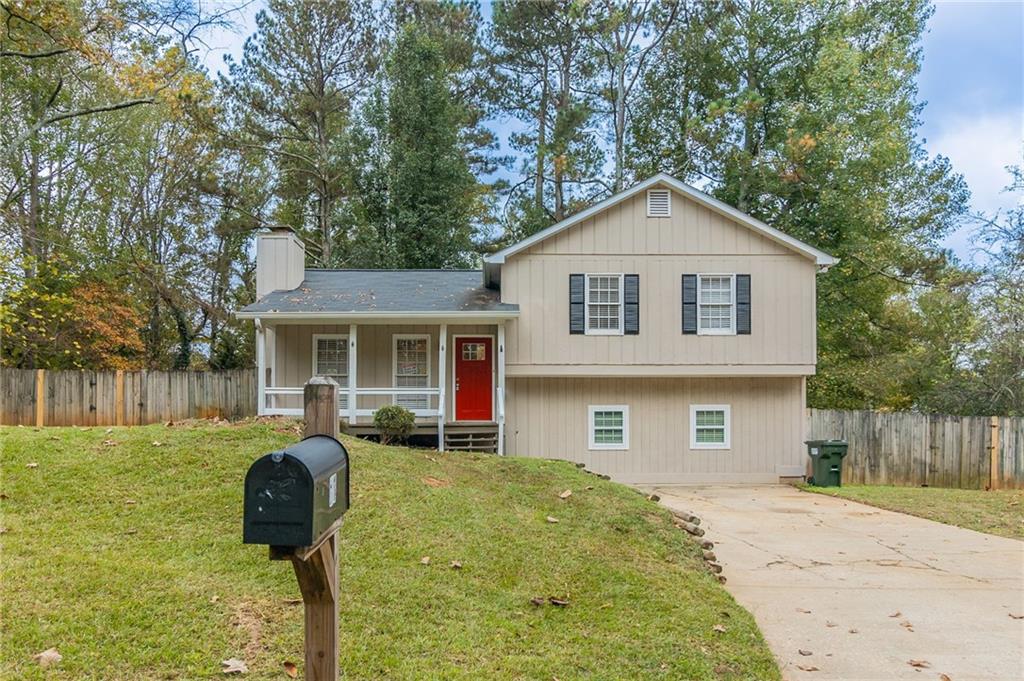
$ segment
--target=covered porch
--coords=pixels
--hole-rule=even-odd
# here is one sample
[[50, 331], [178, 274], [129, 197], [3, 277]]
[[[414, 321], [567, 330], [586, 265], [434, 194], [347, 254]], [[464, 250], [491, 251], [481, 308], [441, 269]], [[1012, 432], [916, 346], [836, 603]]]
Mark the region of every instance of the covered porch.
[[329, 376], [340, 385], [338, 415], [348, 433], [374, 435], [373, 416], [384, 405], [399, 404], [416, 415], [416, 435], [436, 436], [438, 449], [485, 449], [504, 454], [505, 392], [505, 321], [513, 315], [469, 313], [454, 313], [443, 317], [405, 314], [308, 315], [303, 318], [285, 317], [271, 313], [255, 317], [258, 376], [258, 410], [261, 415], [302, 416], [303, 385], [313, 376]]

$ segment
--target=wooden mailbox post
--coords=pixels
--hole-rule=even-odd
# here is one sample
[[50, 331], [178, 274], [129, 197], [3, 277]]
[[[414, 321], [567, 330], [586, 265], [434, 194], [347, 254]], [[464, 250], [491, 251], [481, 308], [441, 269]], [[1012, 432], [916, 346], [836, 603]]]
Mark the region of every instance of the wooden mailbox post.
[[[289, 557], [296, 575], [304, 603], [305, 641], [305, 677], [313, 681], [335, 681], [339, 678], [338, 657], [338, 564], [337, 531], [341, 523], [339, 518], [337, 526], [327, 533], [318, 546], [295, 550]], [[314, 377], [304, 387], [305, 436], [328, 435], [337, 439], [339, 434], [338, 384], [330, 378]]]
[[[337, 681], [339, 676], [338, 655], [338, 559], [337, 534], [349, 502], [347, 453], [337, 440], [339, 433], [338, 386], [331, 378], [313, 377], [304, 388], [305, 441], [286, 450], [267, 455], [253, 464], [247, 476], [245, 538], [246, 543], [269, 543], [271, 560], [288, 560], [292, 564], [304, 602], [305, 652], [305, 678], [314, 681]], [[299, 478], [282, 472], [283, 481], [266, 474], [268, 460], [282, 465], [299, 466], [291, 463], [288, 454], [322, 465], [314, 490], [307, 488], [310, 507], [329, 514], [316, 522], [310, 514], [307, 529], [312, 534], [290, 535], [281, 533], [271, 536], [261, 535], [260, 525], [250, 523], [249, 516], [273, 517], [276, 512], [274, 505], [295, 496]], [[344, 467], [322, 468], [324, 446], [332, 457], [334, 451], [343, 456]], [[315, 522], [331, 523], [320, 530], [315, 529]], [[313, 542], [308, 546], [291, 546], [293, 542]], [[259, 480], [250, 491], [250, 475]], [[333, 443], [324, 438], [307, 439], [326, 435], [334, 439]], [[343, 482], [337, 481], [343, 470]]]

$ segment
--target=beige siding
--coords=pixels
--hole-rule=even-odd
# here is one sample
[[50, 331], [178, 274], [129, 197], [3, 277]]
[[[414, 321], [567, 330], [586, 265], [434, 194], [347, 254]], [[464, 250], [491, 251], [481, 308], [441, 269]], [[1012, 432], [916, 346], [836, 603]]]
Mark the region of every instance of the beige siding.
[[[357, 386], [362, 387], [393, 387], [393, 335], [398, 334], [426, 334], [430, 336], [430, 387], [438, 386], [439, 325], [359, 325], [357, 332]], [[312, 375], [313, 334], [349, 334], [348, 324], [342, 325], [276, 325], [274, 360], [277, 373], [272, 385], [288, 387], [302, 387]], [[496, 327], [492, 325], [449, 325], [446, 375], [447, 411], [449, 421], [453, 419], [452, 402], [452, 374], [453, 360], [450, 341], [452, 336], [476, 334], [496, 336]], [[364, 396], [359, 398], [358, 408], [375, 408], [392, 402], [389, 396]], [[301, 407], [301, 398], [297, 397], [280, 397], [277, 406], [284, 408]], [[430, 404], [436, 408], [436, 396]]]
[[[803, 377], [778, 378], [666, 378], [650, 379], [556, 378], [509, 378], [507, 388], [506, 453], [514, 455], [564, 459], [585, 464], [587, 468], [625, 482], [646, 483], [727, 482], [775, 482], [780, 475], [802, 473], [805, 456], [804, 445]], [[588, 405], [628, 405], [630, 409], [630, 444], [628, 451], [588, 450]], [[690, 406], [694, 404], [727, 404], [731, 406], [731, 450], [690, 450]]]
[[[601, 366], [637, 366], [637, 373], [657, 374], [657, 367], [675, 367], [664, 372], [678, 374], [723, 373], [812, 374], [815, 361], [815, 264], [810, 260], [674, 192], [672, 218], [646, 218], [645, 195], [636, 196], [510, 258], [502, 267], [502, 300], [520, 305], [520, 318], [508, 323], [507, 356], [509, 376], [552, 374], [572, 365], [581, 368], [575, 373], [599, 375]], [[568, 280], [570, 273], [635, 273], [640, 275], [640, 334], [636, 336], [589, 336], [568, 334]], [[701, 336], [681, 334], [681, 275], [685, 273], [750, 273], [752, 286], [752, 335]]]

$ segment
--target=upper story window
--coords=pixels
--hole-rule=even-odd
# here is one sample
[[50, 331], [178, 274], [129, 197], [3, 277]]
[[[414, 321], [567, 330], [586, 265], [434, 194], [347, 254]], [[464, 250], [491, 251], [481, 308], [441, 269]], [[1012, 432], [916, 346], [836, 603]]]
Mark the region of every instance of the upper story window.
[[647, 191], [647, 217], [671, 217], [671, 191], [667, 189], [652, 189]]
[[586, 279], [586, 335], [621, 335], [623, 331], [623, 274], [587, 274]]
[[735, 334], [735, 275], [698, 275], [698, 333], [711, 335], [718, 334]]

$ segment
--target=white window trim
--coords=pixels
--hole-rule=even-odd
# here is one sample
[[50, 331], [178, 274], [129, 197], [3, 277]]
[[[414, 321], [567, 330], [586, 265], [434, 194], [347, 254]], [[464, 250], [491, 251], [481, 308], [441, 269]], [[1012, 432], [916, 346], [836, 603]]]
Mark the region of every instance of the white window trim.
[[[586, 273], [585, 278], [584, 323], [584, 335], [607, 335], [611, 336], [620, 335], [624, 335], [624, 273]], [[593, 277], [618, 277], [619, 285], [619, 298], [618, 309], [619, 313], [618, 322], [618, 329], [591, 329], [589, 325], [590, 321], [589, 309], [590, 303], [590, 279]]]
[[312, 339], [312, 376], [324, 376], [343, 375], [348, 377], [348, 364], [346, 361], [345, 374], [323, 374], [318, 371], [318, 341], [321, 339], [340, 340], [344, 341], [346, 348], [346, 359], [351, 349], [348, 342], [349, 336], [346, 334], [313, 334]]
[[[399, 339], [412, 339], [417, 340], [422, 339], [426, 339], [426, 388], [430, 388], [432, 381], [431, 342], [431, 334], [392, 334], [392, 387], [398, 387], [397, 359], [397, 347]], [[392, 404], [398, 404], [398, 395], [392, 395]], [[430, 409], [430, 397], [428, 394], [427, 399], [427, 406], [418, 408]]]
[[349, 362], [345, 361], [345, 374], [323, 374], [318, 372], [318, 340], [323, 339], [343, 340], [346, 350], [346, 358], [348, 358], [352, 350], [349, 343], [349, 334], [312, 334], [312, 359], [311, 376], [327, 376], [344, 375], [346, 378], [346, 385], [338, 387], [338, 395], [339, 409], [347, 409], [348, 405], [348, 396]]
[[[697, 335], [737, 335], [736, 328], [736, 275], [733, 273], [703, 273], [697, 275], [696, 293], [697, 297]], [[715, 277], [726, 277], [730, 278], [731, 295], [731, 316], [730, 320], [731, 328], [727, 329], [703, 329], [701, 326], [701, 281], [705, 278], [712, 278]]]
[[[709, 449], [726, 450], [731, 449], [731, 405], [690, 405], [690, 449]], [[697, 432], [696, 415], [697, 411], [724, 411], [724, 443], [697, 443]]]
[[[672, 193], [671, 189], [655, 188], [647, 190], [645, 197], [646, 201], [647, 215], [648, 218], [667, 218], [672, 216]], [[663, 215], [652, 214], [650, 208], [650, 195], [654, 192], [665, 192], [667, 195], [667, 213]]]
[[[608, 450], [625, 451], [629, 449], [629, 405], [590, 405], [588, 408], [588, 438], [590, 450]], [[620, 444], [602, 443], [595, 443], [595, 413], [599, 411], [621, 411], [623, 415], [623, 442]]]

